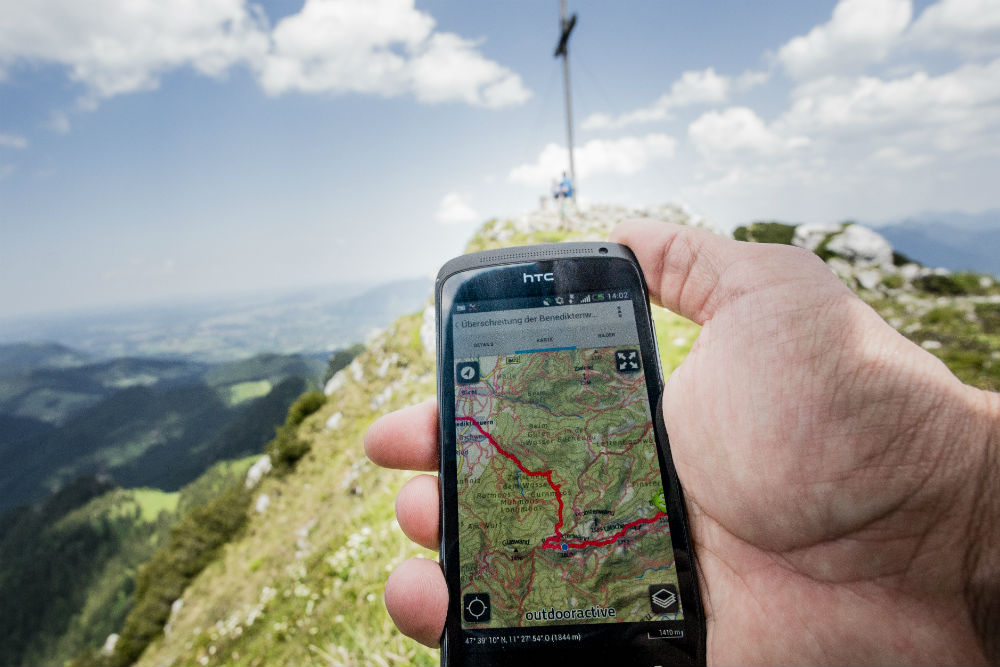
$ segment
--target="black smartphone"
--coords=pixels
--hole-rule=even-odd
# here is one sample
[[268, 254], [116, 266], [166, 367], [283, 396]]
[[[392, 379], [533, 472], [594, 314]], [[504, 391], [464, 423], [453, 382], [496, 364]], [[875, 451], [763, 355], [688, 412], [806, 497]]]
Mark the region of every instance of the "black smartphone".
[[455, 258], [443, 266], [436, 279], [438, 390], [440, 421], [441, 561], [451, 598], [442, 643], [443, 666], [560, 664], [650, 666], [705, 663], [705, 625], [682, 493], [672, 462], [661, 411], [662, 378], [645, 281], [630, 249], [612, 243], [563, 243], [480, 252]]

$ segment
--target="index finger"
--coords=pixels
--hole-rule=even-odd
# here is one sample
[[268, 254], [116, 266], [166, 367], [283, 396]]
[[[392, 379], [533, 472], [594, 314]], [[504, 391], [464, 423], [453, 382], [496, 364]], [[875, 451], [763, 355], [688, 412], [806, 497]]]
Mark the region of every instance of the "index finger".
[[375, 463], [384, 467], [412, 470], [437, 471], [439, 462], [437, 430], [438, 414], [436, 400], [430, 400], [414, 406], [407, 407], [383, 416], [374, 422], [365, 434], [364, 443], [366, 455]]

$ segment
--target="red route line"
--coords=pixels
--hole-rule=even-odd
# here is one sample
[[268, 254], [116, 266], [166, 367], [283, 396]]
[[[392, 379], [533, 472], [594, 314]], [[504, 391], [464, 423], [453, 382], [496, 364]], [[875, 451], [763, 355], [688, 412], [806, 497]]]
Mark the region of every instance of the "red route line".
[[621, 530], [611, 537], [600, 540], [587, 540], [575, 543], [564, 543], [562, 539], [561, 529], [563, 522], [563, 511], [564, 507], [559, 484], [555, 484], [552, 480], [553, 471], [549, 470], [542, 472], [528, 470], [515, 456], [501, 447], [490, 434], [485, 431], [474, 417], [456, 417], [456, 421], [466, 421], [472, 423], [499, 453], [512, 461], [521, 471], [530, 476], [537, 476], [544, 477], [555, 493], [558, 504], [558, 520], [554, 528], [555, 535], [544, 539], [541, 548], [562, 550], [564, 544], [568, 547], [579, 548], [590, 546], [598, 547], [610, 545], [625, 535], [625, 533], [635, 526], [654, 523], [666, 515], [665, 511], [659, 511], [654, 517], [639, 519], [625, 524]]

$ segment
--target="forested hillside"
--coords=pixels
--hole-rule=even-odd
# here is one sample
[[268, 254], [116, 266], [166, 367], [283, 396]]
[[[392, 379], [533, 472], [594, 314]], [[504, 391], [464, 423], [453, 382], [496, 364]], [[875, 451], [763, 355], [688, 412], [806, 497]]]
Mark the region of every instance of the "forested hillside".
[[120, 629], [134, 603], [137, 572], [168, 540], [180, 519], [240, 483], [252, 460], [272, 438], [293, 402], [319, 382], [325, 363], [308, 357], [270, 354], [214, 365], [195, 361], [128, 358], [93, 362], [85, 355], [55, 344], [0, 345], [0, 357], [7, 363], [0, 371], [0, 637], [0, 665], [56, 664], [102, 644], [108, 635]]
[[[152, 487], [173, 492], [199, 475], [215, 461], [256, 453], [271, 438], [273, 425], [280, 422], [290, 403], [322, 375], [324, 362], [303, 356], [266, 354], [235, 362], [212, 365], [184, 360], [120, 359], [87, 365], [34, 367], [0, 377], [0, 424], [8, 426], [0, 432], [0, 511], [39, 500], [79, 475], [107, 474], [123, 487]], [[5, 346], [10, 357], [14, 348], [26, 346]]]

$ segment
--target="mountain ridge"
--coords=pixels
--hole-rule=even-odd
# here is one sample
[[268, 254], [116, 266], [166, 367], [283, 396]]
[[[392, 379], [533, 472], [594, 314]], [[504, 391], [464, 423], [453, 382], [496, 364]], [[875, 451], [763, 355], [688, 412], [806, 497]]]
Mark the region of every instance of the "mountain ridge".
[[212, 298], [193, 303], [135, 306], [109, 311], [86, 311], [81, 313], [17, 318], [0, 318], [0, 344], [27, 341], [40, 341], [73, 347], [93, 360], [135, 357], [190, 360], [213, 363], [238, 360], [257, 353], [301, 354], [308, 356], [329, 353], [359, 341], [372, 329], [383, 326], [401, 311], [416, 307], [424, 299], [431, 280], [422, 277], [373, 285], [349, 284]]
[[995, 277], [1000, 277], [1000, 258], [994, 250], [1000, 247], [1000, 209], [990, 209], [975, 214], [953, 211], [929, 211], [875, 226], [876, 230], [890, 241], [897, 250], [927, 265], [946, 268], [953, 271], [975, 271], [988, 273]]

